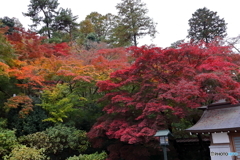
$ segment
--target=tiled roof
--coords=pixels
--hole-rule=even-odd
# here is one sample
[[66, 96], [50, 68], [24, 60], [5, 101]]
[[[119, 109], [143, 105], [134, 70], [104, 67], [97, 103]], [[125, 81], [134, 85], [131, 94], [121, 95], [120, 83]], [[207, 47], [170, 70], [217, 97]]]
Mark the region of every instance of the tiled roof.
[[200, 133], [214, 132], [229, 131], [240, 130], [240, 104], [236, 105], [230, 105], [225, 103], [224, 105], [209, 105], [207, 109], [204, 112], [200, 120], [193, 126], [187, 129], [186, 130], [186, 131], [196, 133]]

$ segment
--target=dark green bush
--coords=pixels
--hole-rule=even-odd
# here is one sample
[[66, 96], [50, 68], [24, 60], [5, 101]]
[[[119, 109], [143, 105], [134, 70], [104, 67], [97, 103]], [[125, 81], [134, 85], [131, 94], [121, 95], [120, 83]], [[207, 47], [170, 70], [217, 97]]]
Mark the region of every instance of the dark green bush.
[[21, 136], [31, 134], [37, 132], [43, 131], [47, 128], [53, 125], [52, 124], [51, 122], [43, 122], [43, 120], [47, 118], [47, 115], [45, 111], [39, 106], [34, 106], [33, 109], [33, 111], [31, 112], [23, 118], [20, 118], [18, 114], [19, 110], [20, 110], [19, 108], [15, 108], [11, 109], [8, 113], [8, 128], [11, 129], [16, 129], [16, 134], [17, 136]]
[[76, 128], [72, 127], [68, 127], [64, 125], [56, 125], [58, 126], [51, 127], [47, 129], [45, 130], [47, 131], [38, 132], [24, 136], [20, 137], [19, 140], [20, 143], [32, 148], [40, 149], [43, 148], [45, 149], [45, 153], [53, 159], [56, 159], [61, 160], [70, 156], [71, 156], [82, 153], [89, 147], [89, 143], [87, 139], [86, 132], [81, 130], [77, 130]]
[[90, 155], [85, 154], [77, 156], [70, 157], [66, 160], [104, 160], [108, 157], [107, 156], [106, 152], [96, 153], [98, 152], [92, 154], [88, 154]]

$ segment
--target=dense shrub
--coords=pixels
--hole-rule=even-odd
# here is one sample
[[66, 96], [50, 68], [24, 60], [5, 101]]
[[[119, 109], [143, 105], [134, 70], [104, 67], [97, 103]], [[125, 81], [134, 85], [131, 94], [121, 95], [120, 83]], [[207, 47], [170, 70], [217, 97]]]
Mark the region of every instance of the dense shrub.
[[45, 111], [39, 106], [34, 106], [32, 111], [23, 118], [19, 117], [18, 113], [20, 109], [19, 108], [15, 108], [11, 109], [8, 113], [8, 128], [11, 129], [16, 129], [16, 134], [17, 136], [21, 136], [30, 134], [46, 130], [46, 128], [50, 127], [53, 124], [50, 122], [42, 122], [44, 121], [42, 120], [47, 118], [47, 115]]
[[4, 160], [45, 160], [49, 159], [44, 155], [44, 149], [38, 149], [26, 147], [25, 145], [19, 145], [15, 147], [9, 155], [5, 156], [4, 155]]
[[64, 159], [64, 157], [67, 157], [72, 156], [75, 154], [83, 153], [88, 147], [89, 143], [86, 136], [86, 132], [81, 130], [77, 130], [76, 128], [63, 125], [59, 125], [52, 127], [48, 128], [44, 131], [35, 133], [20, 137], [19, 139], [20, 143], [21, 143], [29, 147], [39, 149], [44, 148], [46, 154], [52, 157], [52, 159]]
[[66, 160], [104, 160], [108, 157], [107, 156], [106, 152], [96, 153], [98, 152], [92, 154], [88, 154], [90, 155], [85, 154], [77, 156], [70, 157]]
[[11, 151], [18, 143], [17, 144], [17, 139], [15, 135], [15, 131], [11, 130], [5, 129], [0, 128], [0, 157], [1, 157], [11, 152]]

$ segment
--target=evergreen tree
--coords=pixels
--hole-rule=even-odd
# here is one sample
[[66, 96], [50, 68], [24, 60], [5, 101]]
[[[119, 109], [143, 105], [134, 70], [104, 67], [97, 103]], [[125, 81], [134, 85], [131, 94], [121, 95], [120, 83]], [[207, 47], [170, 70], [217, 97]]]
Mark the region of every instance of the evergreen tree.
[[52, 126], [52, 123], [50, 122], [43, 122], [44, 119], [48, 118], [47, 115], [46, 111], [45, 111], [39, 106], [34, 106], [33, 111], [29, 113], [26, 117], [22, 118], [19, 117], [18, 113], [20, 109], [18, 108], [14, 108], [9, 111], [7, 115], [8, 121], [8, 128], [11, 129], [15, 129], [16, 131], [16, 135], [19, 136], [30, 134], [42, 131], [51, 126]]
[[29, 5], [28, 6], [28, 11], [27, 13], [23, 13], [24, 16], [26, 16], [30, 17], [33, 23], [34, 24], [30, 25], [33, 29], [36, 29], [36, 27], [41, 26], [43, 27], [39, 30], [38, 29], [38, 33], [49, 36], [47, 37], [51, 39], [52, 29], [51, 27], [57, 14], [57, 12], [56, 10], [58, 6], [59, 5], [58, 0], [31, 0]]
[[68, 33], [71, 41], [72, 41], [72, 35], [74, 31], [74, 29], [75, 31], [78, 25], [78, 23], [76, 23], [76, 21], [78, 18], [78, 16], [73, 16], [71, 9], [66, 9], [60, 8], [60, 9], [57, 16], [55, 17], [55, 21], [53, 25], [52, 26], [55, 31], [59, 31], [64, 33]]
[[200, 40], [202, 40], [208, 43], [215, 39], [216, 37], [220, 37], [223, 38], [227, 35], [226, 32], [226, 24], [224, 19], [219, 18], [219, 16], [217, 16], [217, 12], [210, 11], [210, 10], [205, 7], [203, 8], [198, 10], [192, 14], [192, 18], [190, 19], [189, 20], [190, 29], [188, 31], [188, 37], [192, 39], [194, 41], [192, 42], [197, 42]]
[[123, 46], [129, 44], [131, 45], [133, 42], [133, 45], [137, 46], [137, 39], [146, 35], [149, 35], [154, 38], [157, 31], [156, 30], [156, 23], [152, 22], [154, 21], [146, 15], [148, 11], [146, 8], [146, 4], [141, 2], [141, 0], [122, 0], [122, 2], [118, 4], [117, 4], [116, 8], [118, 11], [118, 15], [116, 18], [116, 25], [112, 31], [112, 37], [113, 41], [117, 41], [119, 43], [114, 45], [117, 46]]

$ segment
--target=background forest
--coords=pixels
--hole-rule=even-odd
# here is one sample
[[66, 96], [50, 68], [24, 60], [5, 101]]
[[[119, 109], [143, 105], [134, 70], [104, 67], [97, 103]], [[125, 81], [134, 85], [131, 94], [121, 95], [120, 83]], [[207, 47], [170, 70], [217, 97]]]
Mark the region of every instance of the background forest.
[[177, 143], [176, 139], [192, 138], [203, 139], [199, 136], [191, 136], [183, 130], [197, 122], [202, 113], [197, 108], [203, 105], [207, 105], [219, 100], [224, 99], [233, 103], [238, 103], [240, 96], [239, 70], [240, 58], [238, 46], [239, 37], [226, 40], [226, 22], [215, 13], [206, 8], [198, 9], [189, 21], [189, 41], [180, 40], [163, 49], [155, 46], [137, 46], [139, 38], [148, 35], [154, 38], [156, 33], [156, 25], [150, 17], [146, 16], [147, 10], [146, 5], [139, 0], [122, 0], [116, 7], [118, 15], [107, 14], [105, 15], [95, 12], [90, 13], [82, 22], [76, 24], [77, 16], [72, 15], [71, 9], [59, 8], [58, 0], [31, 0], [27, 11], [22, 14], [32, 19], [31, 30], [25, 30], [16, 18], [0, 17], [0, 159], [7, 160], [117, 160], [153, 160], [162, 158], [162, 152], [158, 138], [154, 137], [155, 132], [162, 129], [168, 129], [173, 133], [168, 152], [170, 160], [209, 159], [207, 147], [203, 144], [186, 151]]

